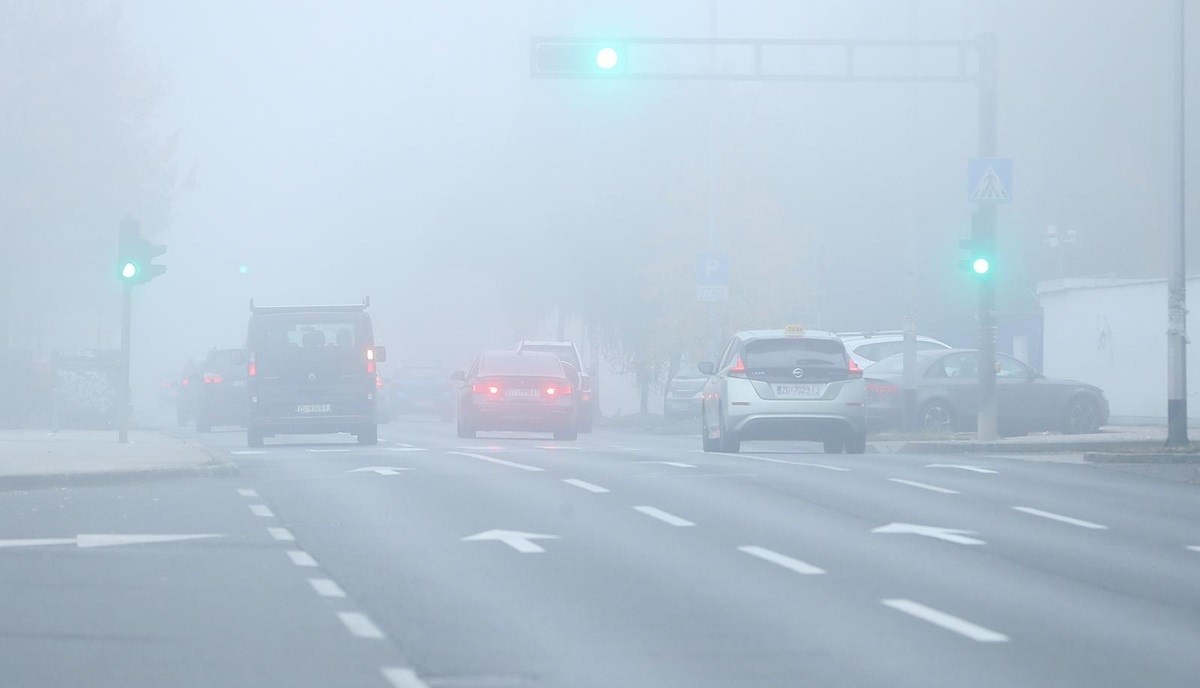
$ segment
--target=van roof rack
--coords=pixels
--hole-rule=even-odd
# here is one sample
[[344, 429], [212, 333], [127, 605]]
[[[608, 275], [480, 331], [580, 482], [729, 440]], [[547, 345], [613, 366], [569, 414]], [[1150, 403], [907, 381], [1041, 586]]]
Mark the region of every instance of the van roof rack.
[[249, 307], [252, 314], [271, 314], [317, 312], [364, 312], [371, 304], [368, 296], [359, 304], [308, 305], [261, 306], [257, 306], [253, 298], [249, 302]]

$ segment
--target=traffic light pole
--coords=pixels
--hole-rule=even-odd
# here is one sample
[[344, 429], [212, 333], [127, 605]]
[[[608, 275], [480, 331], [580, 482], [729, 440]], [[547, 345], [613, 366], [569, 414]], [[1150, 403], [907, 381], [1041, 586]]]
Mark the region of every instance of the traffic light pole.
[[1179, 0], [1178, 44], [1179, 48], [1178, 119], [1178, 216], [1168, 241], [1169, 276], [1168, 281], [1168, 347], [1167, 366], [1168, 370], [1167, 431], [1166, 447], [1189, 447], [1187, 400], [1186, 351], [1187, 344], [1186, 273], [1186, 215], [1187, 197], [1186, 174], [1186, 17], [1186, 0]]
[[[994, 277], [987, 275], [978, 281], [978, 355], [977, 376], [978, 394], [977, 439], [981, 441], [994, 440], [997, 436], [996, 348], [996, 299]], [[994, 34], [979, 35], [977, 46], [978, 62], [978, 136], [979, 158], [993, 158], [997, 152], [997, 119], [996, 38]], [[992, 255], [996, 232], [996, 206], [992, 204], [981, 204], [972, 215], [972, 238], [978, 246], [986, 247], [987, 255]]]
[[127, 443], [132, 402], [131, 395], [130, 369], [131, 309], [132, 284], [127, 283], [122, 286], [123, 297], [121, 340], [120, 376], [119, 389], [119, 420], [118, 443]]

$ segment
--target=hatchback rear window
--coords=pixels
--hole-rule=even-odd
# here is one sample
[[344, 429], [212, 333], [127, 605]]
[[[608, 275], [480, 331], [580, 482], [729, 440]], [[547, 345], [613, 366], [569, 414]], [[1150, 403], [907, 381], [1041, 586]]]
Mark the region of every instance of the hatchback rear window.
[[844, 345], [840, 340], [805, 338], [786, 338], [749, 341], [745, 348], [745, 364], [751, 368], [777, 368], [807, 365], [829, 365], [842, 367], [847, 364]]
[[[880, 361], [892, 355], [903, 352], [904, 345], [903, 340], [895, 341], [879, 342], [861, 345], [853, 350], [856, 355], [871, 361]], [[943, 345], [933, 342], [918, 340], [916, 346], [918, 351], [936, 350], [945, 349]]]
[[569, 364], [578, 368], [580, 363], [576, 356], [575, 348], [569, 346], [555, 345], [525, 345], [520, 349], [523, 351], [530, 351], [550, 353], [554, 354], [558, 360]]
[[551, 376], [557, 377], [562, 375], [562, 369], [558, 359], [552, 356], [536, 355], [532, 356], [513, 354], [511, 355], [495, 355], [483, 357], [480, 367], [480, 375], [528, 375]]

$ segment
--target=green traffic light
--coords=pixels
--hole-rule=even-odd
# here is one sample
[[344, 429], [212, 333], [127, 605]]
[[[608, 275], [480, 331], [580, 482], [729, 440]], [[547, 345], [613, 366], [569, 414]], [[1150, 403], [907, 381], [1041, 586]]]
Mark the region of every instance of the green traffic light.
[[986, 258], [980, 257], [973, 260], [971, 266], [974, 273], [978, 275], [986, 275], [990, 270], [990, 261]]
[[239, 273], [243, 275], [247, 274], [249, 271], [249, 267], [245, 264], [241, 264], [238, 269]]
[[121, 276], [125, 279], [132, 279], [137, 275], [138, 269], [134, 263], [130, 262], [126, 262], [123, 266], [121, 272]]
[[617, 67], [620, 59], [617, 50], [611, 47], [604, 47], [597, 51], [595, 61], [597, 66], [603, 70], [611, 70]]

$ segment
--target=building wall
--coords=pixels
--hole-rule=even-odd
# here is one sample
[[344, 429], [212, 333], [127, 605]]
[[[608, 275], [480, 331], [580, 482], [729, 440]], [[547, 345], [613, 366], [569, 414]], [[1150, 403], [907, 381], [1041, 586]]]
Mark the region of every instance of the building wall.
[[[1098, 385], [1106, 392], [1114, 418], [1166, 419], [1166, 280], [1075, 280], [1044, 283], [1038, 287], [1044, 313], [1044, 371], [1048, 376], [1074, 379]], [[1194, 345], [1188, 348], [1189, 418], [1200, 418], [1200, 358]], [[1187, 280], [1189, 294], [1200, 294], [1200, 277]]]

